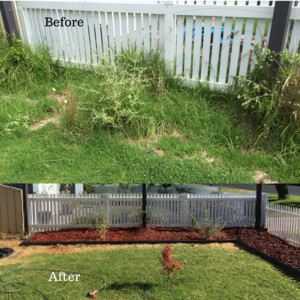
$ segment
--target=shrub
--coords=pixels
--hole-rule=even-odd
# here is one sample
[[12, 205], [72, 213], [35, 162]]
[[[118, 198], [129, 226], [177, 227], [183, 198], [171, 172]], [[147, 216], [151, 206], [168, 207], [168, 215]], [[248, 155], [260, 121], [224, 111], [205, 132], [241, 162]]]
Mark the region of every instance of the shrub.
[[124, 130], [135, 126], [144, 118], [149, 118], [142, 115], [140, 112], [144, 103], [141, 96], [142, 92], [148, 85], [148, 81], [143, 75], [144, 68], [136, 68], [129, 72], [126, 68], [112, 62], [107, 61], [96, 70], [99, 78], [99, 84], [91, 90], [88, 90], [89, 93], [94, 93], [98, 98], [94, 101], [83, 105], [80, 109], [86, 112], [91, 120], [93, 128], [98, 125], [103, 126], [108, 128], [112, 128]]
[[193, 231], [200, 232], [204, 235], [205, 239], [207, 239], [215, 237], [220, 235], [222, 228], [223, 227], [219, 227], [216, 222], [209, 222], [207, 218], [204, 219], [204, 224], [202, 224], [200, 225], [196, 218], [193, 216], [191, 216], [191, 230]]
[[27, 89], [31, 87], [36, 83], [54, 79], [57, 75], [59, 71], [59, 66], [58, 62], [53, 62], [48, 50], [45, 46], [41, 45], [36, 47], [35, 51], [32, 51], [29, 46], [25, 45], [22, 40], [17, 39], [14, 35], [11, 38], [11, 44], [10, 46], [5, 38], [0, 38], [0, 81], [0, 86], [5, 89], [11, 92], [15, 92], [20, 89]]
[[161, 54], [159, 51], [142, 52], [144, 51], [138, 52], [136, 47], [130, 50], [122, 50], [121, 55], [117, 57], [117, 63], [119, 63], [129, 72], [133, 72], [136, 68], [143, 69], [143, 75], [147, 80], [153, 92], [160, 97], [164, 95], [166, 91], [173, 87], [177, 86], [179, 84], [179, 80], [174, 78], [172, 71], [168, 69], [165, 61], [161, 58]]
[[[264, 54], [262, 49], [256, 46], [254, 50], [257, 60], [254, 69], [248, 73], [246, 78], [241, 76], [237, 78], [236, 84], [238, 88], [242, 88], [242, 92], [238, 97], [242, 102], [242, 106], [252, 115], [259, 134], [258, 141], [262, 138], [266, 140], [276, 138], [281, 139], [281, 145], [286, 143], [294, 145], [297, 144], [297, 134], [299, 140], [299, 124], [300, 102], [300, 61], [298, 53], [293, 57], [287, 52], [278, 55], [268, 49]], [[273, 70], [278, 68], [277, 73]]]
[[95, 213], [92, 215], [90, 215], [86, 217], [80, 217], [75, 219], [72, 223], [76, 225], [80, 225], [88, 223], [90, 225], [99, 232], [101, 239], [104, 239], [108, 229], [106, 217], [104, 213]]

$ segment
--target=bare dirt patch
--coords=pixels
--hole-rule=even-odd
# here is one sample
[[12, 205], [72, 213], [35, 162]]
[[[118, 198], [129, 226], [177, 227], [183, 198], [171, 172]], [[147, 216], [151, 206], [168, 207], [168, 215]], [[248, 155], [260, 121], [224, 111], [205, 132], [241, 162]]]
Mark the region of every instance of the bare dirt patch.
[[57, 124], [58, 122], [58, 116], [54, 117], [50, 117], [43, 120], [30, 126], [29, 129], [32, 131], [36, 130], [43, 127], [47, 124], [51, 122]]
[[[129, 138], [126, 139], [127, 143], [130, 145], [138, 146], [139, 147], [143, 150], [145, 150], [145, 151], [154, 146], [155, 148], [155, 144], [161, 141], [161, 139], [165, 136], [175, 137], [178, 138], [187, 139], [187, 137], [185, 136], [177, 130], [176, 129], [170, 134], [156, 134], [155, 136], [145, 137], [141, 137], [137, 139]], [[161, 149], [158, 149], [154, 150], [154, 152], [159, 155], [163, 154], [159, 151]]]
[[266, 183], [264, 184], [279, 183], [276, 181], [272, 181], [268, 176], [268, 174], [262, 171], [258, 170], [255, 171], [254, 179], [256, 183]]
[[[130, 249], [134, 248], [143, 249], [155, 249], [163, 247], [161, 244], [157, 244], [149, 245], [151, 244], [121, 245], [88, 245], [84, 244], [72, 245], [66, 245], [44, 246], [29, 246], [31, 247], [20, 246], [21, 240], [19, 239], [15, 239], [13, 240], [0, 240], [0, 248], [8, 247], [14, 249], [14, 253], [8, 257], [0, 260], [0, 266], [19, 263], [25, 264], [29, 261], [31, 257], [39, 254], [60, 255], [92, 251], [112, 251], [122, 249]], [[227, 243], [222, 244], [214, 243], [211, 244], [192, 244], [192, 246], [199, 247], [208, 247], [221, 249], [234, 250], [240, 249], [235, 244]], [[175, 246], [185, 245], [180, 243]]]
[[161, 149], [154, 149], [154, 153], [160, 156], [163, 156], [164, 153], [163, 152]]
[[202, 150], [202, 151], [194, 153], [193, 155], [187, 155], [182, 158], [178, 158], [181, 160], [190, 160], [194, 159], [201, 158], [206, 162], [208, 163], [212, 163], [219, 160], [220, 159], [214, 156], [210, 157], [207, 157], [208, 154], [206, 150]]
[[206, 245], [200, 244], [194, 244], [194, 247], [202, 247], [204, 246], [212, 248], [220, 249], [233, 250], [235, 251], [240, 249], [236, 244], [232, 243], [211, 243], [209, 244], [204, 244]]
[[50, 94], [46, 97], [51, 98], [53, 98], [57, 100], [62, 107], [64, 107], [65, 103], [66, 99], [67, 101], [67, 97], [66, 93], [52, 93], [54, 94]]
[[204, 161], [210, 163], [214, 162], [216, 159], [216, 157], [214, 156], [212, 157], [210, 157], [204, 158]]

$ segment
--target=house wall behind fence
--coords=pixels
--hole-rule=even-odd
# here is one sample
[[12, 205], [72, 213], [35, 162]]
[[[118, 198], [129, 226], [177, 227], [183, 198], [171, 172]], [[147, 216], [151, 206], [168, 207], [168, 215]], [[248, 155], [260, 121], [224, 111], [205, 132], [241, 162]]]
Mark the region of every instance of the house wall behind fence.
[[23, 205], [22, 190], [16, 188], [0, 185], [0, 233], [19, 234], [25, 233], [24, 232]]
[[[97, 219], [101, 224], [104, 220], [109, 227], [141, 226], [142, 218], [142, 194], [113, 194], [109, 195], [105, 194], [103, 195], [29, 195], [28, 200], [28, 222], [30, 230], [37, 230], [54, 229], [72, 227], [86, 227], [95, 226]], [[182, 194], [147, 194], [147, 224], [151, 226], [170, 227], [186, 227], [191, 226], [192, 217], [201, 225], [215, 224], [226, 227], [245, 226], [252, 227], [255, 222], [255, 211], [256, 195], [234, 194], [219, 195], [205, 194], [194, 195]], [[265, 226], [265, 207], [267, 199], [266, 195], [264, 195], [262, 207], [262, 226]]]
[[[107, 55], [111, 58], [120, 53], [122, 48], [129, 49], [136, 45], [138, 51], [146, 52], [159, 50], [162, 57], [166, 60], [176, 76], [193, 81], [207, 82], [211, 85], [224, 86], [236, 75], [246, 75], [247, 71], [254, 67], [255, 59], [252, 55], [253, 44], [257, 44], [265, 48], [268, 44], [274, 7], [269, 5], [268, 1], [264, 1], [258, 6], [256, 1], [250, 1], [249, 5], [245, 5], [246, 1], [227, 1], [226, 6], [224, 1], [205, 1], [198, 1], [194, 4], [182, 4], [182, 1], [162, 1], [152, 4], [146, 3], [140, 4], [135, 1], [123, 3], [107, 3], [107, 1], [79, 2], [17, 2], [24, 40], [33, 47], [43, 42], [48, 46], [53, 57], [62, 61], [80, 65], [101, 65], [103, 55]], [[300, 36], [300, 8], [294, 5], [291, 14], [290, 28], [285, 45], [294, 54], [298, 51]], [[81, 19], [85, 22], [83, 27], [45, 27], [45, 16], [60, 20], [63, 16], [69, 19]]]

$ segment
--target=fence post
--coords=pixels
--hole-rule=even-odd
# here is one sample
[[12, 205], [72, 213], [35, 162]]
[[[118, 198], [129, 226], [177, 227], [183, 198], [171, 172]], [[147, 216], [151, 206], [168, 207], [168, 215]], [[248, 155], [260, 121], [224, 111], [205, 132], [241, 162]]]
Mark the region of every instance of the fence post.
[[289, 25], [290, 17], [291, 10], [293, 1], [275, 1], [275, 5], [273, 15], [273, 20], [270, 35], [268, 47], [271, 51], [276, 51], [274, 52], [279, 53], [283, 51], [287, 33]]
[[24, 222], [24, 226], [25, 234], [28, 234], [29, 232], [29, 223], [28, 206], [28, 184], [22, 184], [22, 188], [23, 202], [23, 208]]
[[[164, 15], [164, 24], [162, 40], [162, 44], [164, 51], [164, 58], [166, 62], [168, 68], [173, 72], [174, 62], [174, 52], [175, 54], [174, 45], [175, 47], [174, 40], [175, 40], [174, 35], [175, 29], [174, 31], [175, 24], [174, 19], [174, 15], [170, 13]], [[167, 7], [171, 6], [172, 4], [173, 6], [172, 1], [167, 1], [163, 4]]]
[[256, 215], [255, 222], [255, 228], [256, 230], [260, 230], [261, 228], [261, 216], [262, 198], [262, 184], [257, 184], [256, 187], [256, 204], [255, 208], [256, 212], [255, 217]]
[[147, 211], [146, 213], [147, 199], [146, 201], [147, 195], [147, 189], [146, 184], [142, 184], [142, 224], [143, 228], [146, 228], [147, 224], [147, 217], [146, 215]]
[[108, 227], [110, 225], [109, 214], [110, 207], [109, 206], [109, 195], [106, 199], [106, 203], [105, 201], [106, 205], [106, 223]]
[[263, 194], [262, 196], [261, 209], [261, 226], [262, 228], [266, 228], [266, 207], [268, 199], [268, 195], [267, 194]]
[[182, 225], [187, 226], [189, 225], [188, 219], [189, 215], [188, 207], [187, 194], [180, 194], [179, 200], [180, 198], [182, 206], [182, 212], [181, 210], [182, 218], [181, 216], [182, 221]]
[[16, 22], [15, 23], [15, 19], [12, 6], [10, 1], [0, 1], [0, 9], [2, 16], [3, 21], [5, 30], [8, 38], [8, 40], [11, 44], [11, 36], [14, 35], [18, 38], [19, 38], [19, 35]]

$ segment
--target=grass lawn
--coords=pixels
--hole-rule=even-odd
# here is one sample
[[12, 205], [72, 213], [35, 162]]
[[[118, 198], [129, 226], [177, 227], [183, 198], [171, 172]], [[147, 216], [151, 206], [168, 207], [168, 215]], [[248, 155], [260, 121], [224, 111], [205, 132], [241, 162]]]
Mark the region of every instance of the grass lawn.
[[268, 197], [269, 202], [275, 204], [288, 205], [286, 206], [299, 207], [300, 209], [300, 196], [294, 195], [290, 195], [290, 198], [286, 200], [278, 200], [278, 195], [270, 194]]
[[[162, 270], [160, 261], [163, 245], [156, 245], [152, 246], [128, 246], [105, 250], [52, 255], [48, 254], [40, 254], [24, 257], [16, 264], [0, 266], [0, 274], [14, 269], [19, 271], [2, 277], [6, 281], [18, 281], [26, 283], [32, 288], [40, 290], [51, 299], [84, 299], [87, 293], [94, 290], [102, 284], [98, 277], [104, 277], [107, 283], [105, 288], [97, 295], [97, 299], [296, 299], [300, 298], [299, 282], [285, 274], [260, 258], [232, 246], [212, 246], [174, 245], [172, 251], [173, 259], [181, 262], [186, 259], [188, 263], [177, 275], [176, 273], [171, 282], [177, 286], [171, 291], [166, 288], [166, 278]], [[81, 274], [79, 282], [47, 282], [51, 274], [51, 270], [71, 271], [72, 274]], [[16, 294], [10, 299], [38, 299], [39, 293], [23, 286], [20, 294]], [[21, 270], [22, 268], [45, 269], [40, 271]], [[95, 277], [83, 275], [88, 274]]]
[[[235, 95], [228, 91], [222, 92], [201, 86], [187, 87], [175, 81], [164, 77], [166, 73], [158, 60], [125, 56], [121, 68], [109, 65], [92, 72], [74, 68], [62, 68], [54, 64], [44, 51], [34, 54], [18, 45], [11, 49], [0, 39], [0, 53], [3, 57], [3, 71], [0, 75], [0, 106], [0, 182], [47, 182], [156, 183], [186, 182], [191, 183], [246, 183], [256, 182], [261, 175], [265, 181], [297, 182], [300, 175], [300, 160], [297, 146], [292, 147], [282, 143], [275, 135], [261, 140], [256, 124], [242, 108]], [[28, 55], [20, 58], [20, 52]]]

